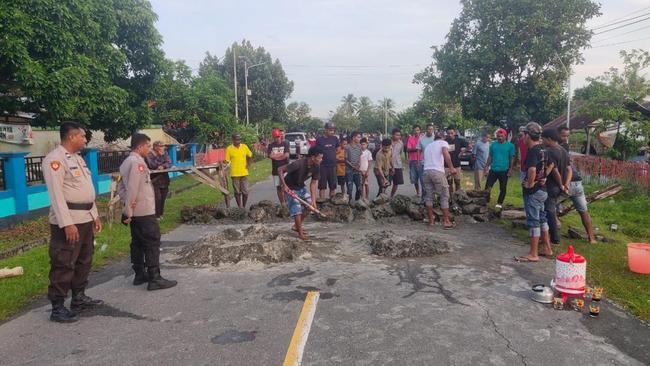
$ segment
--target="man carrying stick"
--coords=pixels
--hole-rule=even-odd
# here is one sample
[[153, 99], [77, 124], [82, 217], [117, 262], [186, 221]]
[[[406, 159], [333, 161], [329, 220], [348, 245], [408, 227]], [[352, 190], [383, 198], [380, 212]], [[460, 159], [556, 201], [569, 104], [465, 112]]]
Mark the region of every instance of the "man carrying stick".
[[[309, 212], [303, 210], [301, 203], [296, 197], [306, 201], [311, 202], [311, 206], [316, 207], [316, 200], [318, 189], [318, 183], [320, 176], [320, 165], [323, 158], [323, 153], [319, 146], [314, 146], [309, 149], [307, 156], [297, 160], [287, 165], [282, 166], [278, 168], [278, 176], [284, 189], [287, 193], [287, 202], [290, 213], [294, 220], [294, 225], [292, 229], [298, 233], [298, 237], [303, 240], [307, 240], [307, 236], [303, 229], [303, 221], [307, 216]], [[306, 187], [305, 183], [310, 177], [311, 179], [308, 191]]]

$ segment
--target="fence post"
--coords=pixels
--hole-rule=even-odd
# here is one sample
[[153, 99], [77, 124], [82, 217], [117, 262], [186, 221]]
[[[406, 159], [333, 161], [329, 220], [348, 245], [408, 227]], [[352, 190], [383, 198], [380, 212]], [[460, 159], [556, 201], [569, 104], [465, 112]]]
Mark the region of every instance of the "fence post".
[[0, 152], [0, 158], [4, 159], [5, 188], [13, 192], [16, 214], [19, 214], [28, 212], [28, 197], [25, 158], [30, 152]]
[[166, 145], [168, 155], [169, 155], [172, 166], [176, 166], [177, 164], [177, 145], [173, 144], [168, 144], [170, 145]]
[[186, 145], [189, 145], [191, 150], [190, 160], [192, 163], [192, 165], [195, 165], [195, 159], [197, 151], [197, 143], [190, 143]]
[[99, 179], [98, 156], [98, 152], [97, 148], [87, 148], [82, 151], [83, 156], [90, 171], [93, 184], [96, 194], [99, 194]]

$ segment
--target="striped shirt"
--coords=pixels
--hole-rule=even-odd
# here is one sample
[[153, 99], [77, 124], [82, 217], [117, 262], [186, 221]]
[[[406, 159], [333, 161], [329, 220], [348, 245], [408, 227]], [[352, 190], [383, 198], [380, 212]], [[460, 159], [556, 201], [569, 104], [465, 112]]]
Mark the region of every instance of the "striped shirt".
[[[353, 166], [358, 166], [360, 162], [360, 157], [362, 153], [362, 152], [360, 144], [355, 145], [353, 144], [349, 144], [346, 148], [346, 150], [345, 159], [350, 162]], [[346, 165], [346, 168], [347, 172], [354, 172], [354, 171], [351, 167]]]

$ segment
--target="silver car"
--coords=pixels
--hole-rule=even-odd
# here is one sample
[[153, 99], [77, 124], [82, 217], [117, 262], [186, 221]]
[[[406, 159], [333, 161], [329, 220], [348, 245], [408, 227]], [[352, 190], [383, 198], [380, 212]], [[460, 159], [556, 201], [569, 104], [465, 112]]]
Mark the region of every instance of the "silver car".
[[290, 148], [289, 152], [291, 157], [289, 158], [294, 159], [298, 158], [298, 155], [302, 155], [306, 154], [309, 148], [306, 133], [302, 132], [290, 132], [285, 134], [285, 140], [289, 141]]

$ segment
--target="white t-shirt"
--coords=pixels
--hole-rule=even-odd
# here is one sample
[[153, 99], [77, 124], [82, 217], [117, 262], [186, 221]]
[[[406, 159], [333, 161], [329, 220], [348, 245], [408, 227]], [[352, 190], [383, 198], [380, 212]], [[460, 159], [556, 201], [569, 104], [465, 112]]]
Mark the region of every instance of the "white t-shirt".
[[445, 140], [439, 139], [441, 140], [435, 140], [434, 142], [427, 145], [424, 151], [424, 170], [434, 170], [439, 171], [445, 173], [444, 162], [443, 148], [447, 148], [449, 151], [449, 144]]
[[368, 150], [363, 150], [360, 156], [359, 167], [360, 170], [365, 173], [368, 170], [369, 166], [369, 162], [373, 160], [372, 157], [372, 153]]

